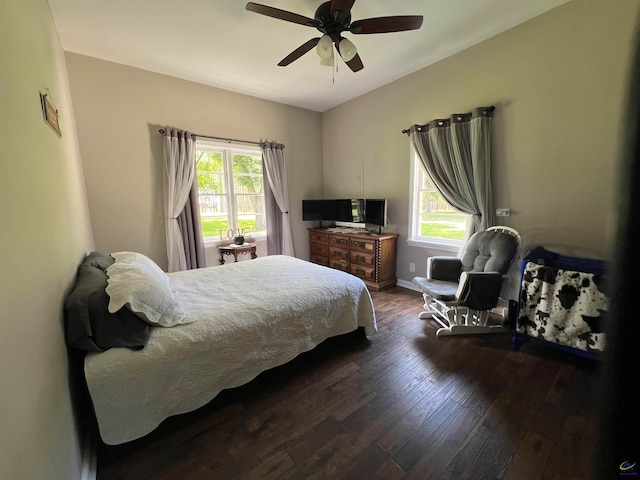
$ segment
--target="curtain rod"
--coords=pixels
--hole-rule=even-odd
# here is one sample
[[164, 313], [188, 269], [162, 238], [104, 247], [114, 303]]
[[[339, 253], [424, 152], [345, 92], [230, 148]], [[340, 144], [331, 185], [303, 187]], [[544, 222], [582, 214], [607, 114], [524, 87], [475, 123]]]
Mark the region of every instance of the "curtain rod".
[[[225, 141], [231, 143], [231, 142], [248, 144], [259, 145], [270, 142], [260, 142], [244, 140], [229, 138], [196, 134], [192, 134], [196, 137], [212, 139]], [[164, 134], [165, 130], [160, 128], [159, 133]]]
[[[464, 115], [475, 114], [476, 111], [478, 111], [482, 114], [476, 116], [491, 116], [492, 112], [495, 110], [495, 106], [489, 106], [487, 107], [480, 107], [475, 109], [471, 112], [468, 112], [464, 114], [453, 114], [456, 115]], [[411, 130], [411, 126], [410, 128], [404, 129], [402, 130], [402, 134], [409, 134]]]

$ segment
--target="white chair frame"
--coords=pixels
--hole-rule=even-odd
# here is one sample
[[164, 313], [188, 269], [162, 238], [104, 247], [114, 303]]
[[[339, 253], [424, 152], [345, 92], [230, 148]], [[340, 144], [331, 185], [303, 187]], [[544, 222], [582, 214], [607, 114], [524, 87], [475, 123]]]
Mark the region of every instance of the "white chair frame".
[[[431, 318], [440, 324], [441, 328], [436, 331], [436, 336], [444, 336], [470, 334], [498, 333], [504, 331], [502, 324], [492, 325], [488, 323], [490, 311], [484, 311], [474, 310], [459, 304], [468, 275], [467, 272], [463, 272], [460, 277], [458, 288], [455, 295], [455, 299], [451, 301], [445, 301], [434, 298], [427, 293], [423, 292], [424, 306], [424, 311], [420, 313], [419, 318], [424, 319]], [[487, 231], [498, 231], [516, 237], [518, 244], [516, 252], [508, 270], [519, 255], [521, 243], [521, 237], [515, 229], [504, 226], [487, 227]], [[430, 257], [427, 261], [427, 278], [430, 278]], [[510, 276], [506, 273], [503, 280]]]

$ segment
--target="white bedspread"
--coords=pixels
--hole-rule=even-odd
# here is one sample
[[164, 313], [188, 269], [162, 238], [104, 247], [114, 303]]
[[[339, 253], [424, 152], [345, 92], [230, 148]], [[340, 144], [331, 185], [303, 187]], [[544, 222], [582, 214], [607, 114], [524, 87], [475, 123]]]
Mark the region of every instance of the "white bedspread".
[[118, 444], [136, 439], [152, 431], [167, 417], [191, 411], [206, 404], [224, 389], [243, 385], [265, 370], [286, 363], [302, 352], [310, 350], [328, 337], [353, 331], [359, 326], [367, 327], [366, 333], [371, 334], [377, 330], [371, 297], [363, 282], [352, 275], [286, 256], [271, 256], [222, 266], [169, 274], [171, 285], [187, 315], [196, 319], [193, 323], [167, 328], [153, 327], [149, 341], [144, 349], [136, 351], [124, 348], [114, 348], [102, 353], [89, 353], [85, 359], [85, 374], [103, 442], [110, 444]]

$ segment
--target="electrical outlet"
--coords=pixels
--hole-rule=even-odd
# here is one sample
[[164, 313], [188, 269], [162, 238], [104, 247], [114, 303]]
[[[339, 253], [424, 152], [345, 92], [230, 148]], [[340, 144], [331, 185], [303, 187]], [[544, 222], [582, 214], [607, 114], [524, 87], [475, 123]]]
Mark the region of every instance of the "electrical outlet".
[[409, 271], [411, 272], [415, 272], [415, 263], [409, 263]]
[[501, 217], [509, 217], [511, 214], [511, 212], [509, 208], [503, 208], [501, 209], [496, 209], [495, 214], [496, 216]]

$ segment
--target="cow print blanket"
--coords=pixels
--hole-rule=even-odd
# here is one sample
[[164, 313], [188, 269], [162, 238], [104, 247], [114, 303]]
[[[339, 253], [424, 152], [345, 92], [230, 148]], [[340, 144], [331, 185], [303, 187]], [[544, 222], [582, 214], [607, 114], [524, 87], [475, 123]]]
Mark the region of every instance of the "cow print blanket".
[[521, 306], [517, 326], [518, 332], [563, 345], [586, 351], [602, 351], [605, 345], [604, 316], [608, 308], [608, 297], [604, 291], [604, 278], [596, 274], [564, 270], [528, 262], [523, 273], [521, 293]]

